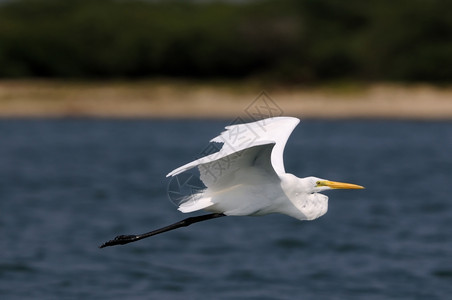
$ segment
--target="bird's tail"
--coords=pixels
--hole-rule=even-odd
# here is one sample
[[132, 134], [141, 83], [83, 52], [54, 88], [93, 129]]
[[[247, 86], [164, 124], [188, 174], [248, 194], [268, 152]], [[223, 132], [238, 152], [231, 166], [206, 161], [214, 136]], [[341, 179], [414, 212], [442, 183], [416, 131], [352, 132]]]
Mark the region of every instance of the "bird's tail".
[[214, 204], [211, 197], [206, 197], [203, 192], [193, 194], [184, 198], [180, 203], [178, 209], [180, 211], [184, 213], [187, 213], [197, 211], [211, 206]]

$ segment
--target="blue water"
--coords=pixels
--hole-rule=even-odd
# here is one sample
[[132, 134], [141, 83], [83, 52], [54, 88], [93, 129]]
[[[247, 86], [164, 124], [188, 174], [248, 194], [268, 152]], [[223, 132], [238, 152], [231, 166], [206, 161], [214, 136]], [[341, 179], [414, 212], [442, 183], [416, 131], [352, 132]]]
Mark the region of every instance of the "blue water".
[[364, 185], [368, 189], [329, 191], [330, 204], [328, 213], [317, 221], [303, 222], [281, 215], [258, 217], [228, 217], [204, 222], [127, 245], [98, 249], [99, 245], [119, 234], [142, 233], [185, 218], [168, 199], [166, 173], [195, 158], [228, 121], [154, 121], [82, 120], [0, 120], [0, 298], [5, 299], [334, 299], [450, 299], [452, 287], [452, 122], [344, 121], [302, 121], [289, 140], [285, 154], [286, 170], [301, 177], [310, 175]]

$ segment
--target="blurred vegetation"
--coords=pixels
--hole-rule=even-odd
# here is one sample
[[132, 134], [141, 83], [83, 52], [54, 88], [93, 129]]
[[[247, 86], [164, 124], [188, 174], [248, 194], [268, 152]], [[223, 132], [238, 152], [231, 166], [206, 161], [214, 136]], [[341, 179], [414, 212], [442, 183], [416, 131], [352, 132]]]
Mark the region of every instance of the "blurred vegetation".
[[281, 82], [316, 82], [328, 80], [408, 81], [449, 82], [452, 78], [452, 0], [381, 0], [377, 1], [301, 0], [222, 2], [199, 1], [77, 0], [12, 0], [0, 3], [0, 77], [124, 78], [139, 77], [239, 78], [251, 77], [265, 78]]

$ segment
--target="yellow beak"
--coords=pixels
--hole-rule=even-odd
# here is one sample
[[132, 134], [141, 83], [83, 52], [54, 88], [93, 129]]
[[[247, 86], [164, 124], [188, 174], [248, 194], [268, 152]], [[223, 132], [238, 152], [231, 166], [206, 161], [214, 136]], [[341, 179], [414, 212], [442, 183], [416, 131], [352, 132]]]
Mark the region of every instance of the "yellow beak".
[[319, 181], [317, 184], [317, 186], [327, 186], [333, 189], [364, 189], [364, 187], [359, 185], [348, 183], [337, 182], [333, 181], [323, 180], [324, 181]]

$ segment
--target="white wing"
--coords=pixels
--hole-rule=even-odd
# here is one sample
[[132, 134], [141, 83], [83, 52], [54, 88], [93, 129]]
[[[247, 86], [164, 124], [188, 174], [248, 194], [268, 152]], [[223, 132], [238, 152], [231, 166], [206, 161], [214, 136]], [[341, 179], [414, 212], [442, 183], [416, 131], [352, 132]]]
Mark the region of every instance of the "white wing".
[[[210, 142], [223, 144], [219, 151], [182, 166], [170, 172], [167, 176], [174, 176], [197, 166], [200, 173], [200, 178], [206, 187], [206, 189], [185, 197], [179, 204], [179, 210], [183, 212], [190, 212], [202, 209], [211, 209], [215, 207], [227, 214], [250, 214], [254, 212], [253, 206], [248, 206], [245, 199], [253, 196], [254, 192], [250, 190], [238, 192], [237, 188], [245, 183], [249, 186], [261, 186], [271, 182], [277, 182], [279, 179], [278, 175], [285, 173], [283, 159], [283, 151], [288, 138], [295, 127], [299, 123], [299, 119], [287, 117], [276, 117], [245, 124], [227, 126], [225, 131]], [[234, 196], [223, 199], [224, 192], [229, 196], [235, 192]]]
[[239, 192], [234, 194], [239, 186], [250, 184], [253, 186], [259, 186], [271, 182], [278, 182], [279, 178], [272, 167], [270, 161], [271, 152], [275, 144], [274, 142], [264, 142], [260, 145], [256, 145], [239, 150], [229, 155], [216, 159], [212, 157], [204, 157], [211, 162], [197, 164], [200, 174], [200, 178], [207, 188], [187, 196], [180, 201], [179, 206], [179, 210], [186, 213], [210, 207], [221, 202], [223, 206], [220, 211], [224, 213], [231, 213], [235, 210], [241, 210], [235, 202], [242, 204], [247, 202], [243, 198], [249, 198], [249, 194]]
[[[273, 151], [258, 151], [262, 154], [264, 153], [271, 154], [267, 160], [278, 175], [285, 173], [283, 158], [284, 148], [289, 137], [295, 127], [296, 127], [300, 120], [292, 117], [274, 117], [250, 123], [227, 126], [225, 131], [210, 141], [223, 144], [222, 148], [217, 152], [194, 161], [178, 168], [169, 173], [167, 177], [176, 175], [199, 165], [201, 175], [201, 179], [208, 188], [210, 182], [207, 178], [207, 174], [218, 174], [223, 177], [224, 172], [218, 172], [218, 169], [223, 170], [228, 163], [225, 159], [235, 153], [238, 158], [234, 159], [236, 168], [242, 165], [240, 162], [241, 151], [249, 148], [266, 145], [274, 144]], [[243, 159], [249, 156], [245, 155]]]

